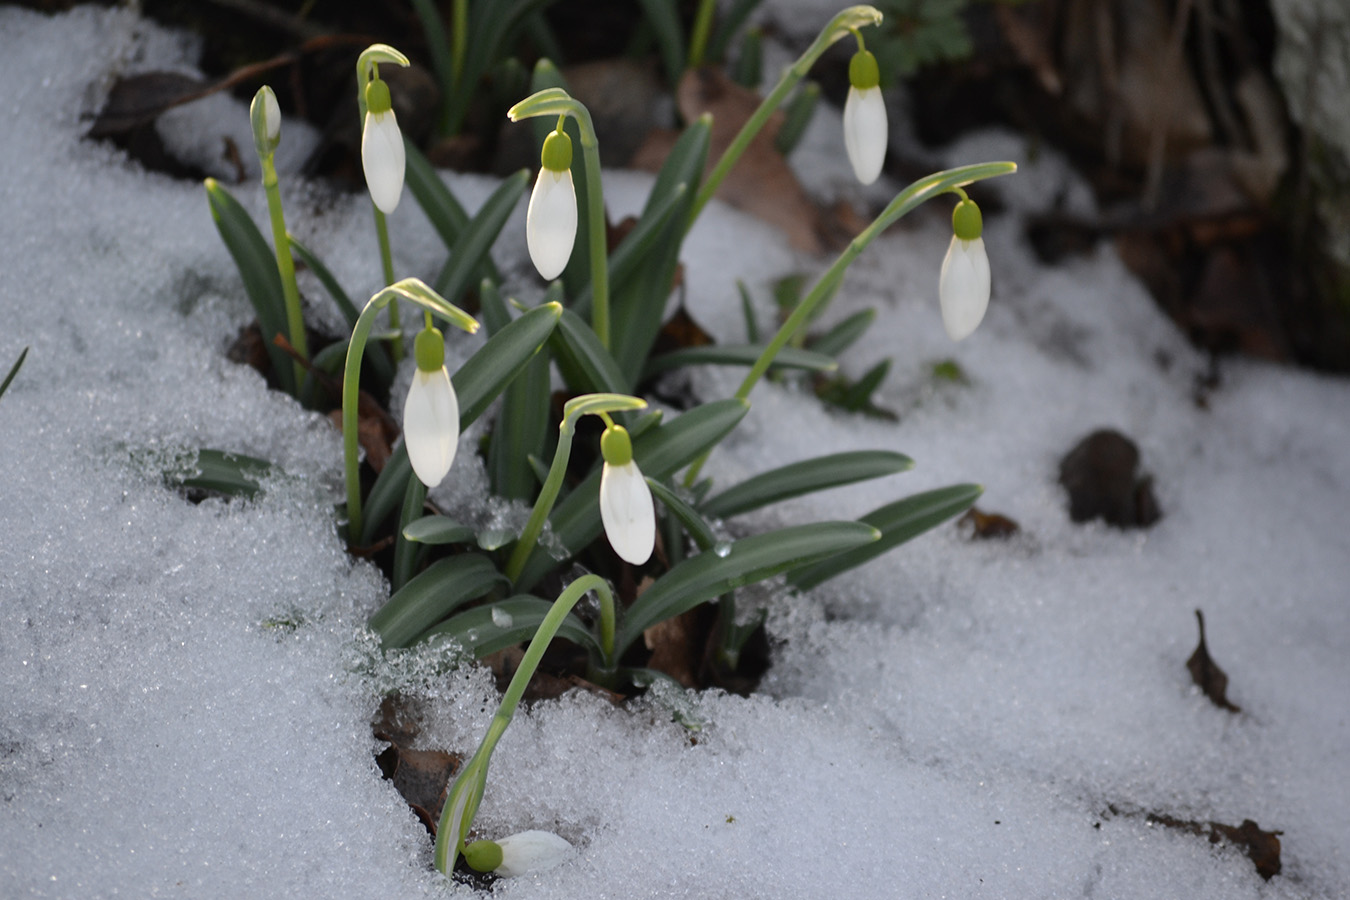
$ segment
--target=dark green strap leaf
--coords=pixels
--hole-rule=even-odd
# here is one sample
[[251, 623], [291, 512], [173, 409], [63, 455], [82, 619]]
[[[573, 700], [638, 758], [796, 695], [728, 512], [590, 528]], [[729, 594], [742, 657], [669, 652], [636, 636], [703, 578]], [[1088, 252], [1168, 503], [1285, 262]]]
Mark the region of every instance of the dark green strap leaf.
[[858, 340], [875, 319], [876, 309], [870, 308], [849, 316], [824, 334], [811, 341], [810, 348], [814, 351], [829, 356], [836, 357]]
[[873, 543], [880, 537], [876, 528], [857, 522], [822, 522], [779, 530], [742, 539], [686, 560], [670, 570], [637, 598], [624, 615], [616, 636], [616, 652], [619, 656], [651, 626], [679, 615], [699, 604], [728, 591], [822, 559], [826, 557]]
[[[492, 604], [478, 607], [459, 613], [424, 634], [419, 641], [444, 637], [453, 639], [478, 658], [532, 639], [553, 603], [528, 595], [519, 595]], [[599, 655], [599, 644], [582, 621], [570, 613], [561, 623], [556, 635], [579, 645], [595, 656]]]
[[247, 294], [255, 311], [274, 375], [284, 391], [294, 396], [297, 389], [293, 360], [273, 342], [274, 335], [289, 335], [281, 281], [274, 253], [246, 211], [225, 188], [213, 179], [207, 179], [205, 185], [211, 212], [217, 228], [239, 271]]
[[645, 479], [654, 496], [662, 502], [670, 513], [675, 517], [694, 541], [701, 551], [711, 550], [716, 542], [716, 537], [707, 523], [695, 509], [661, 482], [649, 477]]
[[495, 241], [501, 229], [519, 201], [529, 182], [529, 171], [522, 169], [504, 180], [487, 200], [455, 242], [447, 261], [433, 283], [435, 290], [450, 303], [457, 303]]
[[789, 583], [802, 590], [810, 589], [843, 572], [862, 564], [911, 539], [969, 508], [984, 490], [980, 485], [962, 484], [913, 495], [868, 513], [859, 520], [882, 531], [882, 538], [875, 543], [839, 554], [815, 565], [797, 570], [788, 576]]
[[473, 529], [443, 515], [428, 515], [417, 519], [407, 524], [402, 531], [404, 537], [410, 541], [431, 545], [441, 545], [474, 541], [477, 535]]
[[563, 311], [561, 305], [549, 303], [528, 311], [493, 335], [451, 378], [460, 406], [461, 430], [475, 421], [501, 392], [521, 371], [553, 332]]
[[630, 386], [613, 358], [600, 342], [591, 327], [571, 310], [564, 310], [551, 342], [551, 348], [565, 382], [576, 393], [629, 393]]
[[[641, 379], [678, 367], [696, 365], [724, 365], [751, 366], [757, 361], [765, 349], [763, 345], [708, 345], [687, 347], [647, 359]], [[770, 369], [793, 369], [822, 372], [834, 371], [838, 364], [832, 357], [810, 350], [788, 347], [782, 348], [774, 359]]]
[[[292, 250], [315, 275], [339, 308], [347, 322], [349, 328], [354, 328], [359, 316], [359, 312], [336, 278], [314, 252], [294, 237], [289, 237]], [[387, 390], [394, 377], [394, 367], [382, 344], [378, 341], [369, 341], [365, 347], [362, 364], [369, 367], [382, 389]]]
[[851, 451], [819, 457], [787, 465], [755, 476], [711, 498], [700, 506], [703, 514], [717, 518], [726, 518], [804, 494], [906, 471], [914, 466], [913, 460], [905, 455], [889, 451]]
[[369, 620], [369, 627], [378, 633], [385, 648], [406, 647], [460, 606], [483, 595], [505, 579], [485, 556], [467, 553], [438, 560], [395, 593]]
[[268, 461], [245, 455], [210, 449], [203, 449], [198, 451], [194, 469], [189, 472], [166, 473], [166, 481], [175, 486], [218, 492], [230, 496], [254, 497], [261, 489], [261, 480], [271, 476], [276, 470]]

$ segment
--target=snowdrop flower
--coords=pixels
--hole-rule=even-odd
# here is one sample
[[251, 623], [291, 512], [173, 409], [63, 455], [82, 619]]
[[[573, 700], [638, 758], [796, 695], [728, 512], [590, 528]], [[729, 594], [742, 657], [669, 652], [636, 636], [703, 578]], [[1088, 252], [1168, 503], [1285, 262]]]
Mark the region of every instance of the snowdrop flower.
[[851, 60], [849, 68], [850, 86], [843, 114], [844, 141], [848, 157], [857, 178], [864, 185], [873, 183], [879, 176], [886, 154], [888, 135], [887, 113], [879, 84], [879, 69], [873, 54], [860, 48]]
[[622, 426], [610, 424], [602, 435], [601, 446], [604, 462], [600, 487], [599, 502], [603, 526], [611, 546], [620, 557], [631, 564], [640, 565], [646, 562], [652, 554], [655, 538], [655, 517], [652, 496], [641, 472], [632, 458], [631, 438]]
[[444, 343], [441, 331], [429, 326], [417, 334], [414, 346], [417, 367], [405, 401], [403, 422], [404, 440], [410, 462], [417, 477], [429, 488], [438, 486], [449, 470], [456, 454], [459, 435], [459, 411], [457, 397], [444, 363]]
[[464, 856], [467, 863], [476, 870], [482, 872], [490, 871], [502, 877], [512, 877], [539, 872], [552, 868], [563, 862], [573, 849], [570, 843], [561, 837], [546, 831], [530, 830], [495, 841], [475, 841], [464, 848]]
[[527, 214], [527, 245], [531, 259], [539, 273], [546, 280], [552, 280], [562, 273], [571, 254], [577, 229], [577, 206], [571, 169], [572, 153], [571, 139], [561, 129], [561, 121], [559, 127], [546, 138], [541, 153], [541, 167], [529, 204]]
[[269, 86], [264, 85], [256, 93], [250, 108], [250, 118], [257, 152], [260, 158], [273, 155], [279, 143], [281, 116], [275, 94]]
[[982, 238], [982, 218], [978, 206], [968, 199], [963, 199], [956, 207], [953, 214], [953, 236], [941, 268], [939, 288], [941, 310], [946, 331], [953, 340], [958, 341], [970, 335], [982, 321], [988, 305], [991, 287], [990, 267]]
[[363, 169], [373, 202], [382, 213], [390, 214], [396, 209], [401, 197], [405, 172], [405, 151], [403, 141], [392, 106], [387, 83], [376, 77], [365, 86], [365, 97], [367, 109], [364, 122], [361, 148]]

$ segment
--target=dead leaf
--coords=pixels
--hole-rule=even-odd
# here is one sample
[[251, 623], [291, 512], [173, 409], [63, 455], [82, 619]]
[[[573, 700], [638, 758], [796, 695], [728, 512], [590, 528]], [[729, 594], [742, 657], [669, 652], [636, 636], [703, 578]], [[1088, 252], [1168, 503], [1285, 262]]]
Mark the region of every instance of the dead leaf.
[[1016, 521], [997, 513], [986, 513], [972, 506], [958, 521], [958, 526], [970, 527], [970, 536], [974, 539], [1005, 539], [1013, 536], [1019, 532], [1020, 527]]
[[1234, 713], [1241, 711], [1239, 707], [1231, 703], [1225, 696], [1229, 678], [1213, 661], [1208, 652], [1206, 643], [1204, 617], [1198, 608], [1195, 612], [1199, 627], [1199, 641], [1198, 645], [1186, 664], [1194, 682], [1215, 705]]
[[[357, 430], [358, 444], [366, 453], [366, 459], [377, 474], [382, 471], [392, 454], [392, 445], [401, 433], [396, 421], [366, 391], [360, 391], [357, 410], [358, 423]], [[341, 408], [329, 412], [329, 419], [341, 432], [343, 415]]]
[[[821, 252], [821, 214], [806, 194], [787, 163], [774, 146], [774, 139], [783, 122], [783, 113], [775, 112], [718, 189], [718, 198], [782, 230], [794, 248], [813, 253]], [[719, 69], [708, 67], [686, 71], [677, 89], [677, 104], [684, 121], [693, 121], [705, 112], [713, 114], [707, 172], [714, 166], [761, 102], [759, 94], [733, 82]], [[658, 173], [679, 134], [666, 129], [654, 129], [634, 155], [631, 167]]]
[[165, 111], [213, 92], [218, 87], [190, 76], [169, 72], [151, 72], [120, 79], [114, 84], [102, 109], [88, 132], [88, 137], [99, 139], [123, 135], [135, 128], [151, 122]]
[[417, 714], [402, 697], [393, 694], [382, 702], [379, 714], [372, 726], [374, 737], [390, 745], [377, 755], [376, 761], [384, 777], [391, 781], [434, 838], [449, 781], [464, 760], [461, 756], [442, 751], [415, 749], [411, 746], [420, 732]]
[[1151, 479], [1138, 474], [1139, 452], [1134, 442], [1120, 432], [1110, 429], [1101, 429], [1090, 434], [1076, 445], [1060, 462], [1059, 480], [1070, 495], [1070, 518], [1075, 522], [1086, 522], [1100, 517], [1110, 524], [1123, 528], [1150, 526], [1161, 517], [1151, 486]]
[[644, 643], [652, 654], [646, 667], [665, 673], [687, 688], [696, 688], [700, 686], [698, 675], [707, 634], [706, 626], [702, 626], [700, 611], [695, 609], [651, 626], [644, 631]]
[[1245, 819], [1241, 826], [1236, 827], [1213, 821], [1205, 823], [1182, 819], [1164, 814], [1148, 813], [1147, 822], [1201, 836], [1207, 835], [1211, 844], [1224, 840], [1246, 851], [1260, 876], [1268, 881], [1282, 870], [1280, 831], [1263, 831], [1254, 820]]

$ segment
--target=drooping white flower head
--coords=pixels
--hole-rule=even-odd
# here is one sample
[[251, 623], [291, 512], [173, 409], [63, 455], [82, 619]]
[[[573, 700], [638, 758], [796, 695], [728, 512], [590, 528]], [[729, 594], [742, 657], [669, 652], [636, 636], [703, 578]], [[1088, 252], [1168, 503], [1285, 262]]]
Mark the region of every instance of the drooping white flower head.
[[571, 255], [576, 235], [578, 214], [574, 185], [570, 168], [572, 153], [570, 138], [562, 130], [556, 130], [546, 138], [541, 156], [542, 165], [532, 193], [527, 212], [527, 245], [531, 259], [539, 273], [546, 280], [557, 278], [564, 270]]
[[514, 877], [544, 871], [562, 863], [573, 850], [572, 844], [559, 836], [542, 830], [529, 830], [495, 841], [475, 841], [464, 849], [465, 859], [471, 867], [479, 871], [491, 871], [502, 877]]
[[982, 223], [978, 206], [968, 199], [958, 204], [953, 216], [954, 234], [941, 267], [939, 286], [940, 304], [945, 328], [951, 338], [957, 342], [968, 336], [978, 327], [986, 312], [991, 290], [991, 277], [988, 259], [981, 235]]
[[874, 56], [866, 50], [859, 50], [852, 59], [849, 67], [851, 84], [843, 114], [844, 141], [848, 157], [857, 178], [863, 184], [871, 184], [878, 178], [884, 162], [888, 143], [888, 124], [885, 104], [879, 85], [879, 70]]
[[429, 327], [418, 334], [414, 344], [417, 367], [405, 401], [403, 422], [404, 442], [413, 469], [418, 478], [431, 489], [439, 485], [451, 467], [457, 450], [459, 435], [459, 408], [456, 394], [447, 371], [443, 364], [444, 352], [443, 339], [439, 330]]
[[607, 538], [619, 557], [634, 565], [641, 565], [651, 557], [655, 540], [655, 516], [653, 499], [642, 473], [632, 458], [631, 440], [626, 430], [620, 426], [610, 425], [602, 436], [601, 445], [604, 462], [601, 479], [599, 502], [602, 521]]
[[400, 200], [403, 187], [406, 164], [404, 144], [391, 103], [388, 84], [376, 77], [368, 83], [365, 90], [367, 110], [364, 122], [361, 148], [363, 169], [371, 197], [376, 207], [387, 215], [395, 210]]

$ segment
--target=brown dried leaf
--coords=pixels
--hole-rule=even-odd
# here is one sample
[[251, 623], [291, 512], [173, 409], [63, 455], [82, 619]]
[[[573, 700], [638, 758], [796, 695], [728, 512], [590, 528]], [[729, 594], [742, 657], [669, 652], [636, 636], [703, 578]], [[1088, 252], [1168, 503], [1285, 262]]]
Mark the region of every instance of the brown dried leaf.
[[652, 654], [647, 664], [649, 668], [666, 673], [687, 688], [700, 687], [697, 674], [701, 663], [707, 628], [700, 628], [700, 613], [696, 608], [652, 626], [644, 631], [644, 642]]
[[170, 72], [151, 72], [119, 79], [110, 90], [106, 103], [91, 127], [88, 136], [97, 139], [123, 135], [135, 128], [151, 122], [164, 112], [174, 107], [194, 100], [214, 91], [217, 87], [186, 75]]
[[959, 526], [970, 528], [970, 536], [974, 539], [1004, 539], [1012, 537], [1020, 531], [1020, 527], [1016, 521], [997, 513], [986, 513], [972, 506], [958, 521]]
[[[392, 454], [392, 445], [400, 435], [400, 430], [395, 420], [366, 391], [360, 391], [358, 403], [358, 444], [366, 453], [367, 460], [376, 473], [381, 472]], [[334, 409], [329, 414], [330, 421], [341, 431], [342, 427], [342, 409]]]
[[1213, 821], [1205, 823], [1182, 819], [1164, 814], [1150, 813], [1147, 817], [1148, 822], [1200, 836], [1208, 835], [1209, 842], [1214, 843], [1224, 840], [1246, 851], [1260, 876], [1267, 881], [1282, 870], [1280, 831], [1264, 832], [1254, 820], [1245, 819], [1241, 826], [1236, 827]]
[[1186, 664], [1194, 682], [1215, 705], [1234, 713], [1241, 711], [1239, 707], [1231, 703], [1225, 696], [1229, 678], [1213, 661], [1208, 653], [1205, 636], [1205, 627], [1202, 613], [1198, 608], [1195, 612], [1199, 627], [1200, 636], [1198, 645]]
[[[774, 148], [774, 139], [783, 122], [783, 113], [775, 112], [716, 192], [720, 199], [782, 230], [795, 248], [813, 253], [821, 253], [820, 212], [809, 199], [782, 155]], [[685, 121], [693, 121], [705, 112], [713, 114], [707, 170], [713, 167], [761, 102], [758, 94], [731, 81], [719, 68], [688, 69], [677, 88], [677, 105]], [[654, 129], [632, 159], [631, 167], [657, 173], [679, 135], [669, 130]]]
[[373, 724], [372, 730], [376, 739], [389, 743], [388, 747], [377, 755], [376, 760], [384, 777], [391, 781], [430, 833], [434, 837], [449, 781], [464, 760], [461, 756], [441, 751], [415, 749], [410, 747], [421, 730], [417, 712], [402, 697], [392, 696], [382, 702], [379, 715]]

